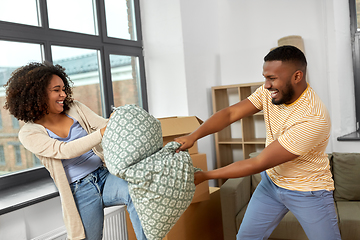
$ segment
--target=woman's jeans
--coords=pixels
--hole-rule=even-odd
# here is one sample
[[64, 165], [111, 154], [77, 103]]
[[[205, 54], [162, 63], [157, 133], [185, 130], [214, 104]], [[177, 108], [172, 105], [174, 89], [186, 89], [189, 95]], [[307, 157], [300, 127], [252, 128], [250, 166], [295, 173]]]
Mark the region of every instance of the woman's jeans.
[[86, 240], [101, 240], [103, 231], [104, 213], [103, 208], [106, 207], [118, 205], [126, 205], [136, 236], [138, 240], [146, 240], [142, 227], [128, 190], [128, 186], [127, 182], [109, 173], [105, 167], [101, 167], [99, 168], [82, 179], [72, 183], [70, 185], [74, 198], [77, 207], [85, 230]]
[[292, 191], [276, 186], [264, 171], [261, 174], [262, 179], [255, 191], [250, 201], [248, 206], [237, 236], [237, 240], [260, 240], [267, 239], [281, 220], [289, 210], [294, 214], [304, 230], [309, 240], [341, 240], [339, 231], [333, 196], [333, 192], [325, 190], [304, 192], [300, 191]]

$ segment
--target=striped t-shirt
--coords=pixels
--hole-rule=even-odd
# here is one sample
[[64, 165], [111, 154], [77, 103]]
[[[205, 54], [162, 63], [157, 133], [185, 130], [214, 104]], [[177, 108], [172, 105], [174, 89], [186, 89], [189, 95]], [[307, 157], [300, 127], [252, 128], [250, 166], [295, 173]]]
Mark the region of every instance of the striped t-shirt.
[[330, 135], [331, 121], [327, 109], [313, 89], [309, 85], [299, 98], [291, 104], [274, 105], [271, 100], [271, 96], [269, 91], [265, 89], [263, 84], [248, 98], [258, 110], [263, 110], [266, 129], [266, 146], [276, 140], [287, 150], [292, 153], [300, 156], [295, 159], [279, 165], [267, 170], [267, 173], [274, 183], [280, 187], [291, 190], [303, 191], [334, 190], [334, 185], [327, 155], [325, 151]]

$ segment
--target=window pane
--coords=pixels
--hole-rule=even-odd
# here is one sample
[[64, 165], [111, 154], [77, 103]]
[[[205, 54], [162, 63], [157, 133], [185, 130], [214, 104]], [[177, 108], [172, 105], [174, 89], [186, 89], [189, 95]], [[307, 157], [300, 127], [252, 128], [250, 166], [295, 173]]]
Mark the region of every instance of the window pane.
[[12, 115], [12, 125], [14, 129], [19, 129], [20, 127], [19, 121], [14, 117]]
[[9, 0], [7, 1], [3, 0], [1, 1], [0, 2], [0, 20], [10, 22], [24, 24], [28, 25], [39, 26], [37, 4], [37, 0]]
[[[17, 42], [4, 41], [0, 40], [0, 51], [1, 55], [0, 62], [0, 84], [1, 86], [6, 83], [9, 78], [12, 71], [21, 66], [26, 64], [31, 61], [37, 62], [42, 61], [42, 48], [40, 44], [21, 43]], [[0, 96], [4, 96], [4, 88], [1, 88]]]
[[94, 16], [95, 11], [95, 7], [94, 0], [47, 0], [48, 13], [49, 25], [50, 28], [68, 31], [88, 34], [97, 35], [97, 24]]
[[16, 164], [18, 166], [22, 166], [22, 161], [20, 149], [20, 146], [16, 145], [14, 145], [15, 154]]
[[[4, 152], [4, 146], [0, 145], [0, 165], [2, 166], [6, 165], [6, 162]], [[2, 171], [0, 171], [0, 176], [2, 173]]]
[[100, 76], [98, 60], [98, 51], [96, 50], [85, 49], [66, 47], [56, 46], [52, 46], [52, 50], [53, 60], [54, 64], [58, 64], [65, 68], [65, 71], [74, 84], [73, 93], [74, 99], [79, 101], [87, 106], [102, 117], [101, 91], [100, 90]]
[[[5, 160], [5, 164], [1, 164], [0, 169], [0, 175], [20, 170], [34, 167], [31, 153], [25, 150], [19, 141], [18, 137], [19, 125], [22, 126], [24, 122], [13, 121], [13, 118], [8, 111], [1, 107], [1, 117], [2, 127], [0, 130], [0, 145], [3, 146], [3, 152]], [[11, 73], [17, 68], [33, 61], [38, 62], [42, 62], [42, 53], [40, 44], [34, 44], [4, 41], [0, 41], [0, 50], [1, 54], [0, 63], [0, 82], [1, 86], [6, 83], [9, 78]], [[2, 86], [0, 89], [0, 105], [4, 107], [5, 97], [5, 90]], [[21, 159], [20, 152], [23, 151], [24, 163], [17, 167], [17, 160]], [[17, 145], [18, 150], [14, 150], [14, 144]], [[13, 127], [15, 122], [15, 128]]]
[[37, 157], [33, 154], [34, 167], [35, 166], [41, 166], [42, 164], [38, 157]]
[[105, 0], [106, 19], [107, 29], [107, 33], [108, 37], [118, 38], [130, 40], [137, 40], [136, 31], [136, 27], [133, 0]]
[[110, 55], [111, 74], [112, 80], [114, 99], [114, 107], [122, 106], [126, 104], [135, 104], [142, 107], [142, 101], [141, 96], [139, 70], [138, 59], [137, 57], [117, 55]]

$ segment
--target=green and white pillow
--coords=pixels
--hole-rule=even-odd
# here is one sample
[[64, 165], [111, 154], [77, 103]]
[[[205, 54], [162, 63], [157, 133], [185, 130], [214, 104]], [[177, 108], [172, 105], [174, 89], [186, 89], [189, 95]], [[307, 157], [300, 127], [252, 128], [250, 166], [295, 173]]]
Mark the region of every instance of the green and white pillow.
[[143, 109], [134, 105], [127, 105], [116, 108], [109, 121], [102, 140], [102, 145], [104, 149], [104, 156], [107, 167], [112, 174], [123, 178], [123, 177], [119, 175], [121, 171], [147, 157], [151, 155], [162, 148], [163, 143], [162, 136], [161, 125], [160, 121], [155, 118]]
[[102, 141], [105, 161], [110, 172], [115, 175], [128, 181], [129, 192], [141, 222], [146, 237], [150, 240], [162, 240], [174, 225], [190, 204], [194, 195], [195, 190], [194, 179], [194, 172], [198, 170], [193, 167], [191, 157], [187, 151], [176, 152], [180, 144], [176, 142], [171, 142], [162, 148], [163, 143], [160, 122], [144, 110], [133, 105], [125, 105], [127, 106], [117, 108], [115, 112], [110, 119]]

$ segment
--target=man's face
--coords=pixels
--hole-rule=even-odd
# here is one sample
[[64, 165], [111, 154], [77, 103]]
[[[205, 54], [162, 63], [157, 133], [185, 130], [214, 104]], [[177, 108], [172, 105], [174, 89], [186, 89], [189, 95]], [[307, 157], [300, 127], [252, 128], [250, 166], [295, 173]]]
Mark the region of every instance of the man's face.
[[265, 78], [265, 88], [270, 91], [273, 104], [277, 105], [284, 104], [289, 104], [295, 101], [295, 92], [292, 83], [293, 78], [296, 71], [295, 67], [289, 63], [284, 63], [281, 61], [269, 61], [264, 63], [263, 68], [263, 75]]

